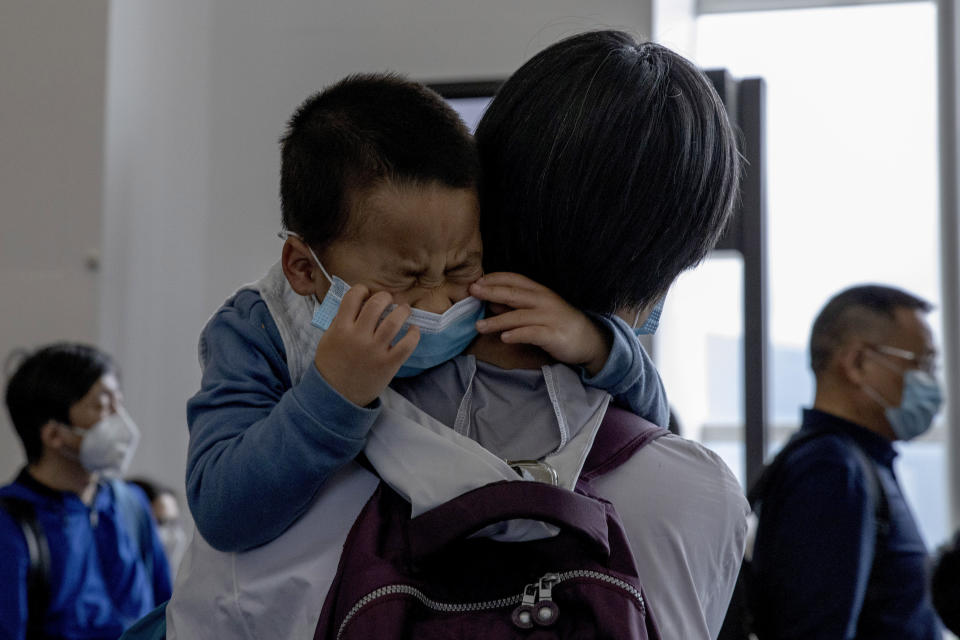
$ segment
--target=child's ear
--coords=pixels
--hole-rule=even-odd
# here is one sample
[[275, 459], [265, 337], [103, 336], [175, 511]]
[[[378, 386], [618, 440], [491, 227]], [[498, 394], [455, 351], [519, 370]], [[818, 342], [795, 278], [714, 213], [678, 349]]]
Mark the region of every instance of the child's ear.
[[297, 238], [288, 237], [285, 242], [282, 251], [281, 263], [283, 271], [289, 283], [295, 292], [301, 295], [313, 295], [317, 293], [317, 284], [314, 278], [318, 268], [305, 244]]

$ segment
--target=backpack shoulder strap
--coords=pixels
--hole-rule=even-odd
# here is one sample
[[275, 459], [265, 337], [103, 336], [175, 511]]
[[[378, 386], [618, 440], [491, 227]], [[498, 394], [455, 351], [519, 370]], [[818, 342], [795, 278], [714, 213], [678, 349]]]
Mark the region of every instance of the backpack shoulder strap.
[[613, 406], [609, 406], [604, 416], [582, 470], [580, 478], [586, 481], [609, 472], [624, 463], [634, 454], [652, 441], [669, 433], [667, 429], [662, 428], [626, 410]]
[[830, 434], [834, 434], [836, 432], [825, 430], [800, 430], [792, 437], [777, 454], [771, 462], [765, 466], [761, 474], [750, 488], [747, 497], [752, 508], [762, 501], [771, 483], [784, 464], [787, 457], [794, 451], [804, 444], [819, 437]]
[[42, 622], [48, 605], [51, 561], [47, 538], [37, 518], [34, 507], [30, 502], [4, 495], [0, 500], [0, 509], [5, 510], [20, 527], [25, 539], [28, 552], [27, 595], [28, 608], [27, 637], [42, 637]]
[[870, 571], [867, 578], [867, 586], [864, 601], [876, 601], [880, 596], [874, 579], [880, 556], [877, 549], [886, 545], [889, 538], [890, 524], [890, 514], [889, 503], [878, 472], [877, 466], [861, 448], [853, 440], [849, 438], [851, 448], [866, 477], [868, 500], [873, 506], [873, 512], [875, 517], [874, 550]]
[[873, 511], [875, 515], [878, 539], [883, 539], [889, 531], [890, 525], [890, 515], [889, 504], [876, 465], [862, 449], [854, 442], [850, 440], [851, 449], [857, 459], [867, 479], [867, 488], [868, 498], [873, 507]]
[[142, 502], [127, 483], [118, 479], [110, 479], [108, 483], [112, 489], [116, 502], [116, 507], [118, 515], [133, 539], [139, 550], [142, 562], [151, 584], [153, 584], [153, 544], [151, 532], [152, 526], [150, 515], [144, 507]]

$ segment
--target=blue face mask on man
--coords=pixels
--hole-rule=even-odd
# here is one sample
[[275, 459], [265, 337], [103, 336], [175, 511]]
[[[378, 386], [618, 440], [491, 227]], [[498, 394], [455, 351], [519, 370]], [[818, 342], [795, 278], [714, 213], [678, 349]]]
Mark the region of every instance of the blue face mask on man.
[[655, 305], [642, 325], [638, 327], [637, 324], [643, 309], [638, 309], [633, 325], [633, 330], [636, 336], [655, 334], [658, 328], [659, 322], [662, 312], [664, 301], [662, 297]]
[[[894, 433], [899, 440], [907, 441], [925, 433], [930, 427], [943, 402], [943, 394], [937, 379], [928, 372], [917, 369], [909, 369], [903, 373], [903, 389], [899, 406], [891, 406], [871, 386], [863, 385], [865, 392], [885, 409], [884, 414]], [[881, 345], [873, 349], [882, 353], [896, 351], [895, 355], [915, 359], [915, 354]], [[891, 364], [885, 364], [891, 370], [901, 371]]]
[[[434, 313], [414, 308], [395, 340], [402, 338], [409, 326], [417, 326], [420, 331], [420, 339], [414, 351], [397, 372], [396, 377], [410, 377], [443, 363], [460, 354], [477, 335], [476, 322], [484, 317], [484, 302], [471, 296], [456, 303], [441, 314]], [[326, 332], [337, 313], [343, 297], [351, 287], [339, 277], [329, 275], [312, 249], [307, 247], [330, 286], [322, 301], [315, 300], [311, 325]]]

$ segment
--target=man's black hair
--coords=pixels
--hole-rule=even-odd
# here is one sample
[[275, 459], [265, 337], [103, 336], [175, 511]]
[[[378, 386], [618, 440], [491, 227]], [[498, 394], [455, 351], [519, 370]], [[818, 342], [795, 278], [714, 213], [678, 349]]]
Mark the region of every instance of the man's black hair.
[[28, 461], [35, 462], [40, 458], [43, 452], [40, 434], [41, 427], [50, 420], [69, 425], [69, 409], [84, 397], [100, 378], [111, 373], [116, 373], [116, 368], [110, 356], [90, 345], [63, 342], [41, 348], [25, 358], [10, 377], [6, 389], [6, 404], [12, 422], [22, 442]]
[[683, 57], [656, 43], [637, 43], [630, 35], [616, 31], [597, 31], [574, 36], [551, 46], [523, 65], [499, 90], [475, 133], [484, 175], [481, 191], [481, 227], [486, 271], [517, 271], [553, 289], [575, 307], [601, 313], [646, 305], [661, 296], [680, 272], [697, 264], [715, 244], [730, 215], [737, 194], [740, 166], [735, 137], [722, 102], [705, 76]]
[[830, 299], [815, 319], [811, 332], [809, 348], [811, 370], [817, 375], [826, 370], [836, 351], [851, 336], [869, 337], [895, 321], [895, 310], [901, 308], [928, 312], [933, 308], [930, 303], [906, 291], [885, 285], [871, 284], [851, 287], [840, 292]]
[[319, 250], [351, 230], [349, 223], [353, 200], [365, 190], [386, 183], [402, 186], [419, 186], [434, 182], [453, 188], [473, 188], [478, 182], [479, 165], [472, 137], [457, 113], [436, 93], [422, 85], [393, 74], [368, 74], [350, 76], [306, 100], [295, 112], [281, 141], [281, 174], [280, 189], [283, 223], [286, 228], [299, 234], [307, 243]]

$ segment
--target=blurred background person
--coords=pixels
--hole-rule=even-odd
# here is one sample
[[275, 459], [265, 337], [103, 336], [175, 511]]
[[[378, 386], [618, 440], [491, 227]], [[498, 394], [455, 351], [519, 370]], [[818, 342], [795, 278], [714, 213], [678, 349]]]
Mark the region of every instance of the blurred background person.
[[937, 353], [926, 317], [932, 305], [907, 291], [880, 285], [864, 285], [843, 290], [827, 303], [814, 322], [810, 339], [810, 364], [817, 382], [813, 408], [804, 411], [798, 444], [787, 447], [778, 470], [764, 491], [752, 561], [760, 598], [755, 608], [762, 637], [785, 639], [896, 639], [940, 640], [942, 630], [928, 593], [928, 552], [894, 470], [894, 441], [908, 441], [928, 431], [942, 404], [942, 393], [935, 375]]
[[171, 595], [171, 579], [164, 551], [153, 522], [148, 501], [140, 489], [119, 479], [133, 456], [140, 432], [124, 409], [116, 367], [108, 355], [89, 345], [57, 342], [28, 355], [11, 375], [6, 388], [6, 405], [28, 461], [12, 483], [0, 488], [0, 638], [17, 640], [42, 637], [91, 640], [117, 638], [126, 627]]
[[149, 501], [156, 524], [159, 537], [163, 545], [170, 569], [171, 576], [175, 576], [186, 548], [187, 536], [181, 520], [179, 502], [173, 490], [167, 487], [143, 477], [128, 479], [131, 483], [137, 485], [144, 493]]

